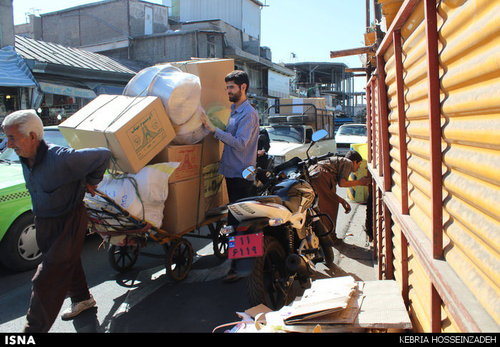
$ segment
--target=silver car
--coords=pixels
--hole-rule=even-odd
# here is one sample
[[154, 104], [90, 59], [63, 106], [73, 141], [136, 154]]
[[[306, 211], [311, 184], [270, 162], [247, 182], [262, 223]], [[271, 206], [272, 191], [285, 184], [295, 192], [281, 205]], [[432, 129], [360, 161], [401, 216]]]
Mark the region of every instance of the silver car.
[[335, 140], [337, 147], [337, 154], [341, 155], [345, 155], [350, 149], [351, 144], [367, 143], [367, 129], [366, 124], [354, 124], [345, 124], [340, 126], [335, 136]]

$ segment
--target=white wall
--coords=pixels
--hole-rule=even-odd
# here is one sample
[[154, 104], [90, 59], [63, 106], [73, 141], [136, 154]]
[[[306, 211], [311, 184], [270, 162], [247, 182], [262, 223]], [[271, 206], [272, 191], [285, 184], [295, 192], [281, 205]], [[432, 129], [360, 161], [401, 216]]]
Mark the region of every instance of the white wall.
[[180, 0], [180, 22], [216, 19], [220, 19], [243, 31], [245, 33], [255, 38], [260, 39], [260, 28], [261, 10], [259, 6], [250, 0]]
[[288, 97], [290, 93], [290, 77], [270, 70], [268, 72], [268, 95], [276, 97]]

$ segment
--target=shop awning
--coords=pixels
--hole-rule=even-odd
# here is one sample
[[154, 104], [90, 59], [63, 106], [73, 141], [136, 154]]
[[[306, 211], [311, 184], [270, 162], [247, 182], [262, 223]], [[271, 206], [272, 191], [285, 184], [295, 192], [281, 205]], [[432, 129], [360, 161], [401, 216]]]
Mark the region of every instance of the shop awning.
[[120, 86], [106, 85], [102, 84], [98, 86], [97, 86], [93, 89], [97, 95], [105, 94], [114, 95], [119, 95], [123, 94], [124, 86]]
[[62, 84], [58, 84], [39, 81], [41, 90], [45, 93], [70, 96], [73, 97], [77, 97], [89, 99], [94, 99], [97, 95], [93, 90], [82, 88], [77, 87], [69, 85], [69, 83]]
[[12, 46], [7, 46], [0, 49], [0, 86], [9, 87], [36, 87], [37, 83], [30, 70], [22, 57], [18, 54], [16, 52]]

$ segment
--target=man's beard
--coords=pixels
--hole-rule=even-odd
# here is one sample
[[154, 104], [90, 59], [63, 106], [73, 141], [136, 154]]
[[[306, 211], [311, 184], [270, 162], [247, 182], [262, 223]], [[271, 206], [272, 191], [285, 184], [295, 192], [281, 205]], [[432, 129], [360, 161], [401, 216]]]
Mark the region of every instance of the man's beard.
[[241, 99], [242, 93], [241, 95], [241, 91], [236, 93], [235, 94], [229, 95], [229, 101], [235, 103], [233, 102], [237, 102]]

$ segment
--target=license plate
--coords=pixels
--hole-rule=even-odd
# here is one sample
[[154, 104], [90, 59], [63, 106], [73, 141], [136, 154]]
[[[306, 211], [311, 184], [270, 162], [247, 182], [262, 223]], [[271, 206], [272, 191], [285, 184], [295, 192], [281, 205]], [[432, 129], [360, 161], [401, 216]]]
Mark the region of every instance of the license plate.
[[264, 237], [263, 233], [256, 233], [252, 234], [233, 236], [229, 236], [228, 257], [229, 259], [233, 259], [253, 257], [263, 256], [263, 241]]

